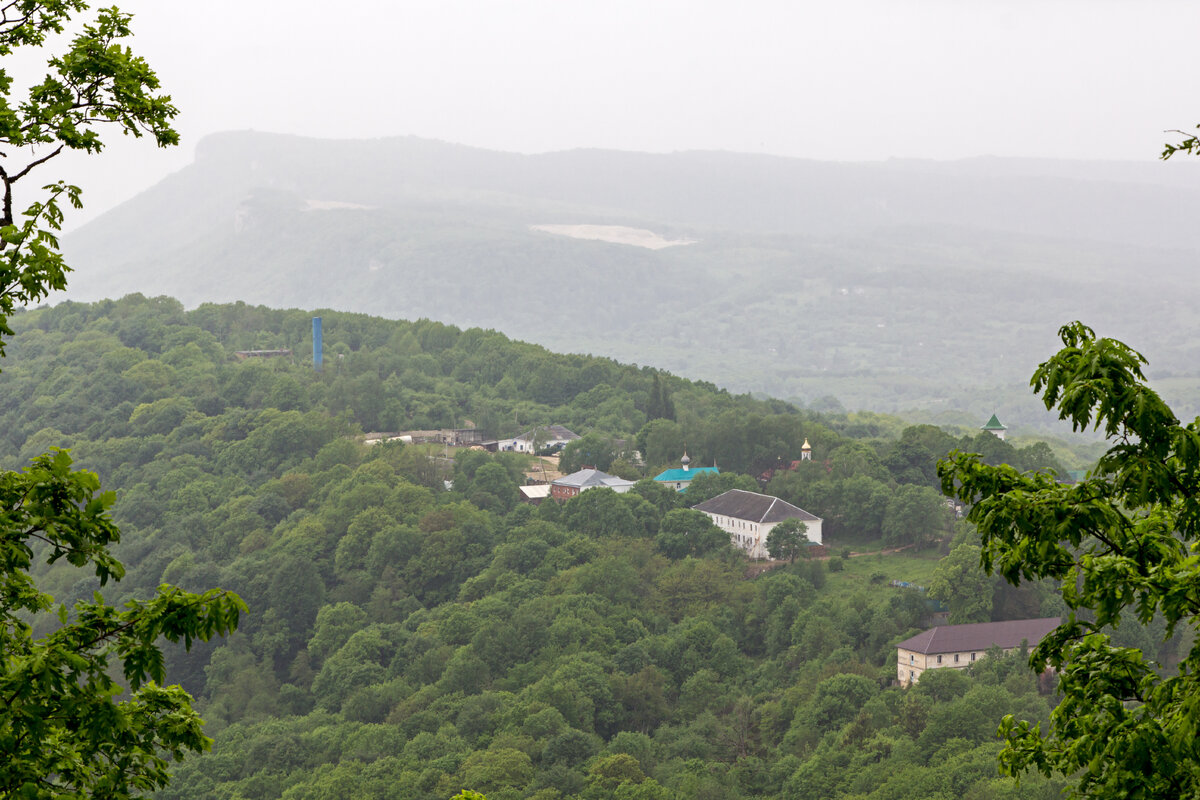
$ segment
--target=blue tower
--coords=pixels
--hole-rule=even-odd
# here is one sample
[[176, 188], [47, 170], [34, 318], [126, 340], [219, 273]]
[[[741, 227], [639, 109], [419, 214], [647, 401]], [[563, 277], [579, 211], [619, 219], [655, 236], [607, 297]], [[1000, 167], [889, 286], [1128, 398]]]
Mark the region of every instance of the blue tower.
[[313, 341], [313, 364], [315, 371], [319, 372], [323, 371], [322, 356], [322, 318], [318, 316], [312, 319]]

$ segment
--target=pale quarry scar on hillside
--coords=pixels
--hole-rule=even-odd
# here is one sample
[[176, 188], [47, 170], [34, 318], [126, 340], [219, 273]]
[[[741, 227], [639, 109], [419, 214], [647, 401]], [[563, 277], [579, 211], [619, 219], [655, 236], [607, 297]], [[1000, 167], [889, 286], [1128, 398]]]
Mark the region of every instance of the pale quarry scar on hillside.
[[650, 230], [623, 226], [543, 224], [529, 226], [532, 230], [581, 239], [605, 241], [610, 243], [630, 245], [655, 250], [676, 246], [692, 244], [698, 240], [690, 239], [668, 239]]

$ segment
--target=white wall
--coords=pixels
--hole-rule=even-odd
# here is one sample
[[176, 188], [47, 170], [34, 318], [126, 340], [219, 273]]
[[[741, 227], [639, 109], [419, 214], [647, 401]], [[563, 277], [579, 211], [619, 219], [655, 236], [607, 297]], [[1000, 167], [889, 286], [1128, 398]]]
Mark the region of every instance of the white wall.
[[[769, 533], [777, 523], [760, 524], [705, 512], [718, 527], [730, 534], [732, 544], [745, 551], [750, 558], [765, 559], [770, 558], [766, 545]], [[807, 526], [806, 536], [811, 543], [822, 544], [822, 520], [805, 522]]]
[[732, 544], [747, 553], [748, 557], [758, 559], [765, 559], [769, 558], [766, 548], [766, 533], [772, 525], [761, 525], [748, 521], [736, 519], [707, 512], [703, 512], [719, 527], [730, 535]]

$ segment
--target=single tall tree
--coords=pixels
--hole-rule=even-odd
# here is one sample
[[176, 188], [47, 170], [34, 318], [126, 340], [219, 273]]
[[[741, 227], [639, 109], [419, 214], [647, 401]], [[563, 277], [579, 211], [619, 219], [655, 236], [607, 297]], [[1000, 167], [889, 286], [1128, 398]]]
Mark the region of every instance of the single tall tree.
[[788, 519], [776, 524], [768, 534], [766, 545], [770, 556], [774, 559], [788, 558], [789, 563], [794, 563], [796, 556], [805, 551], [809, 543], [807, 536], [807, 524], [797, 519]]

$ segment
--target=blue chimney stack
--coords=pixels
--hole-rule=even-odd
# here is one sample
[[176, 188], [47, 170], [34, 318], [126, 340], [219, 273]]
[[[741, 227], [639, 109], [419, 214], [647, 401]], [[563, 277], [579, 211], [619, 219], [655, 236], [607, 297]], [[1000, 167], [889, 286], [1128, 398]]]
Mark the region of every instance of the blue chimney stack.
[[322, 356], [322, 318], [318, 316], [312, 319], [313, 341], [313, 365], [315, 370], [319, 372], [323, 371]]

